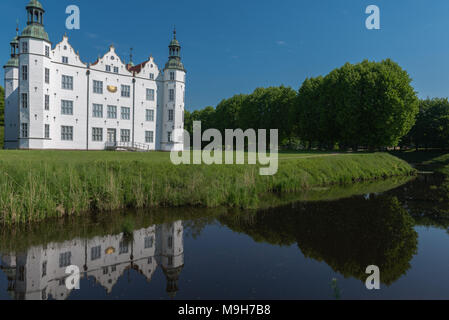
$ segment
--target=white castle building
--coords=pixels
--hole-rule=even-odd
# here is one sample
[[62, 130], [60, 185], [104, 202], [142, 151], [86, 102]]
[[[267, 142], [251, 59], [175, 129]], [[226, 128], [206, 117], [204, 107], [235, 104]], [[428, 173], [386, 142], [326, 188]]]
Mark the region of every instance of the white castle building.
[[[71, 265], [77, 266], [80, 271], [80, 279], [94, 279], [95, 283], [103, 287], [107, 294], [111, 294], [114, 286], [127, 271], [134, 270], [145, 277], [148, 282], [150, 282], [157, 268], [161, 268], [167, 281], [166, 292], [170, 298], [174, 298], [178, 291], [179, 278], [184, 266], [183, 221], [175, 222], [152, 226], [134, 231], [132, 237], [127, 238], [124, 234], [110, 235], [88, 239], [75, 239], [59, 243], [53, 243], [29, 248], [24, 252], [8, 252], [0, 253], [0, 269], [8, 278], [8, 292], [11, 298], [17, 300], [45, 300], [50, 298], [60, 300], [68, 299], [72, 291], [66, 287], [66, 268]], [[83, 285], [79, 288], [83, 291]]]
[[131, 62], [125, 63], [117, 54], [112, 46], [104, 56], [91, 64], [85, 64], [71, 45], [67, 36], [63, 37], [62, 41], [53, 47], [48, 35], [44, 28], [44, 9], [39, 1], [31, 0], [26, 7], [28, 18], [27, 27], [11, 41], [11, 58], [4, 67], [5, 75], [5, 129], [4, 144], [6, 149], [49, 149], [100, 150], [121, 147], [167, 151], [183, 149], [183, 137], [174, 137], [173, 133], [175, 129], [183, 129], [186, 72], [181, 61], [181, 47], [176, 38], [176, 30], [169, 46], [169, 59], [163, 70], [159, 69], [152, 57], [137, 66]]

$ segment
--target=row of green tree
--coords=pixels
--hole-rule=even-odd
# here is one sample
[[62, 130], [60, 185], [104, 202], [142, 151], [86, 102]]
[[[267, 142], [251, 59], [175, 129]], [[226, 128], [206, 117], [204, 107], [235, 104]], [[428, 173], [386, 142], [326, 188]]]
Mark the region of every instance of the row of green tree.
[[216, 108], [212, 107], [185, 113], [185, 128], [192, 133], [192, 121], [201, 121], [203, 130], [215, 128], [223, 132], [227, 129], [279, 129], [280, 144], [286, 147], [300, 146], [304, 148], [337, 149], [343, 150], [363, 147], [373, 149], [403, 145], [425, 147], [447, 147], [448, 138], [449, 106], [447, 99], [439, 99], [419, 101], [411, 83], [412, 79], [398, 64], [388, 59], [381, 62], [364, 61], [357, 64], [346, 64], [324, 76], [306, 79], [298, 91], [285, 86], [264, 88], [257, 88], [252, 94], [239, 94], [220, 102]]

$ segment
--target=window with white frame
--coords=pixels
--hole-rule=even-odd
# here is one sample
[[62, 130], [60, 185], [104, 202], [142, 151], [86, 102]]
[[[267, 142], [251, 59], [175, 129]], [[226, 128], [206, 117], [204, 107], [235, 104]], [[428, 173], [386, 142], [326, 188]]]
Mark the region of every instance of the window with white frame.
[[170, 80], [175, 80], [175, 73], [174, 72], [170, 72]]
[[68, 64], [68, 57], [64, 56], [62, 56], [62, 63], [64, 64]]
[[150, 80], [154, 80], [154, 73], [150, 73], [149, 78], [150, 76]]
[[92, 247], [91, 250], [91, 261], [93, 261], [97, 260], [101, 258], [101, 244], [100, 246]]
[[155, 90], [153, 89], [146, 89], [146, 100], [149, 101], [154, 101], [155, 97]]
[[21, 126], [21, 137], [24, 138], [28, 138], [28, 123], [22, 123]]
[[174, 119], [174, 110], [170, 109], [169, 111], [168, 109], [168, 121], [173, 121]]
[[99, 94], [103, 94], [103, 83], [104, 82], [100, 81], [93, 80], [93, 92]]
[[128, 107], [121, 107], [121, 119], [124, 120], [130, 120], [130, 108]]
[[48, 139], [50, 138], [50, 126], [49, 124], [45, 124], [45, 138]]
[[73, 101], [67, 100], [61, 100], [61, 114], [64, 115], [73, 115]]
[[117, 107], [115, 106], [108, 105], [107, 114], [107, 118], [112, 119], [117, 119]]
[[130, 130], [128, 129], [121, 129], [121, 142], [130, 142]]
[[152, 248], [154, 243], [154, 239], [153, 236], [149, 236], [144, 238], [144, 248], [147, 249]]
[[21, 98], [22, 102], [22, 108], [28, 108], [28, 94], [26, 93], [22, 93], [21, 96], [22, 100]]
[[73, 141], [73, 126], [61, 126], [61, 140], [66, 141]]
[[173, 237], [171, 236], [169, 236], [167, 240], [168, 244], [168, 248], [171, 249], [173, 248]]
[[50, 83], [50, 69], [46, 68], [45, 69], [45, 83], [48, 84]]
[[45, 95], [45, 102], [44, 107], [45, 105], [45, 110], [49, 110], [50, 106], [50, 97], [49, 95]]
[[106, 70], [107, 72], [111, 72], [111, 66], [110, 65], [106, 65]]
[[119, 68], [118, 67], [114, 67], [114, 73], [119, 73]]
[[148, 109], [146, 111], [146, 121], [150, 122], [154, 122], [154, 110]]
[[166, 141], [171, 142], [172, 142], [172, 132], [169, 131], [167, 134], [167, 136], [168, 140]]
[[129, 252], [129, 249], [128, 242], [124, 240], [119, 243], [119, 254], [125, 254]]
[[62, 75], [62, 89], [71, 90], [73, 90], [73, 78], [72, 76]]
[[49, 46], [45, 46], [45, 56], [48, 57], [50, 56], [50, 47]]
[[22, 45], [22, 53], [28, 53], [28, 44], [27, 42], [23, 42]]
[[103, 105], [99, 104], [93, 104], [93, 112], [92, 116], [95, 118], [103, 118]]
[[121, 96], [124, 97], [130, 97], [130, 86], [128, 85], [121, 85]]
[[61, 253], [59, 257], [59, 267], [61, 268], [66, 267], [70, 265], [71, 265], [71, 252], [64, 252], [66, 253]]
[[47, 274], [47, 261], [44, 261], [42, 264], [42, 277], [45, 277]]
[[102, 142], [103, 140], [103, 128], [92, 128], [92, 141], [98, 142]]
[[154, 141], [154, 132], [152, 131], [145, 131], [145, 142], [148, 143], [153, 143]]
[[175, 92], [174, 89], [169, 89], [169, 101], [174, 101], [175, 96]]
[[22, 80], [26, 81], [27, 79], [28, 81], [28, 67], [27, 65], [23, 65], [22, 68]]

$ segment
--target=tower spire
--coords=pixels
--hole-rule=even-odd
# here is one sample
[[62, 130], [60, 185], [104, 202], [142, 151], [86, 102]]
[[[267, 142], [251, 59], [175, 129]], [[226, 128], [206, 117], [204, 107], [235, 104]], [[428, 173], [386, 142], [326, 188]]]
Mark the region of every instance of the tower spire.
[[176, 25], [174, 25], [174, 29], [173, 33], [174, 37], [174, 40], [176, 40]]

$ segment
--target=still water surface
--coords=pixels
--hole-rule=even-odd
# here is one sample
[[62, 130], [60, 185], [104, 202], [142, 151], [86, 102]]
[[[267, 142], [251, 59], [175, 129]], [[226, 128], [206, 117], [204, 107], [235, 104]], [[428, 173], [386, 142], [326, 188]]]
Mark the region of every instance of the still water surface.
[[[384, 192], [374, 184], [355, 196], [343, 199], [310, 202], [302, 201], [256, 212], [241, 212], [222, 209], [174, 209], [143, 213], [112, 214], [50, 222], [42, 225], [11, 230], [2, 230], [0, 237], [0, 299], [334, 299], [338, 296], [343, 299], [449, 299], [449, 223], [447, 202], [441, 202], [438, 190], [439, 178], [432, 176], [421, 176], [417, 179]], [[379, 291], [368, 291], [365, 286], [365, 267], [373, 264], [380, 267], [382, 285]], [[65, 269], [66, 265], [77, 265], [81, 271], [80, 290], [68, 290], [65, 285]]]

